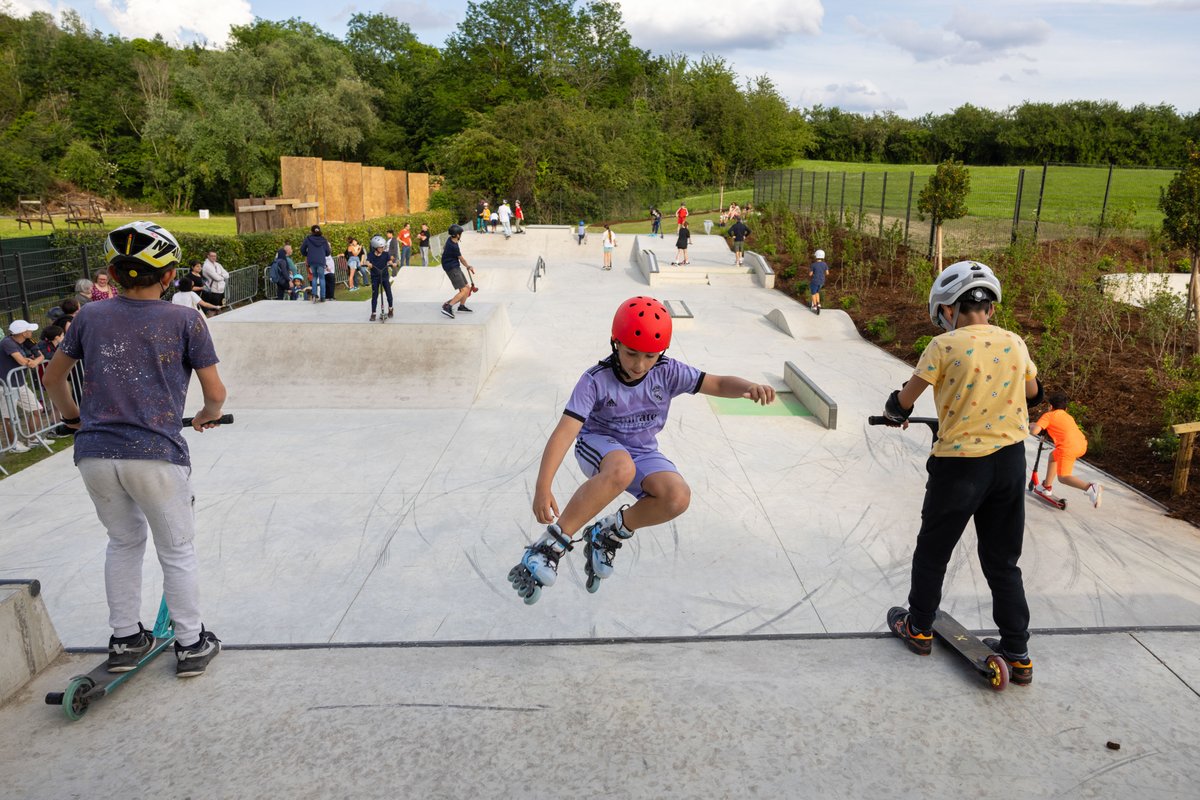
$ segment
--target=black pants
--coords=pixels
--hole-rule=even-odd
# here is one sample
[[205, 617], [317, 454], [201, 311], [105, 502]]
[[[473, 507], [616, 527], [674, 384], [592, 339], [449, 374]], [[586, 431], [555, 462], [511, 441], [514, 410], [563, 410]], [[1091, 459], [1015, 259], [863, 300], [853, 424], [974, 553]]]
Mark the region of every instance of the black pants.
[[289, 288], [290, 288], [289, 284], [275, 284], [277, 293], [276, 298], [278, 300], [283, 300], [287, 298]]
[[974, 518], [980, 564], [993, 596], [993, 615], [1004, 650], [1018, 655], [1027, 651], [1029, 612], [1018, 562], [1022, 551], [1024, 524], [1025, 444], [1016, 443], [983, 457], [930, 457], [927, 463], [928, 479], [922, 513], [922, 523], [913, 557], [909, 606], [912, 624], [919, 629], [930, 630], [940, 603], [946, 567], [969, 519]]

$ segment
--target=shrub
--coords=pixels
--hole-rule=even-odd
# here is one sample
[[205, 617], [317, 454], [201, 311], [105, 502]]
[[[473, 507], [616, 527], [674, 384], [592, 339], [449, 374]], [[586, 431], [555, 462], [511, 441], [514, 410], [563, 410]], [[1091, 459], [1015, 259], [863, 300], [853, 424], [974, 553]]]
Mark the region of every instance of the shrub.
[[1146, 443], [1154, 455], [1159, 459], [1166, 462], [1174, 461], [1180, 445], [1179, 437], [1167, 427], [1159, 436], [1149, 438]]
[[887, 344], [893, 341], [896, 335], [895, 330], [890, 320], [883, 315], [879, 315], [867, 322], [866, 327], [867, 332], [882, 344]]
[[846, 295], [841, 298], [839, 302], [840, 306], [845, 310], [849, 311], [855, 307], [858, 301], [857, 297], [854, 295]]
[[922, 354], [932, 340], [933, 336], [929, 335], [923, 335], [914, 342], [913, 347], [914, 352], [918, 354]]

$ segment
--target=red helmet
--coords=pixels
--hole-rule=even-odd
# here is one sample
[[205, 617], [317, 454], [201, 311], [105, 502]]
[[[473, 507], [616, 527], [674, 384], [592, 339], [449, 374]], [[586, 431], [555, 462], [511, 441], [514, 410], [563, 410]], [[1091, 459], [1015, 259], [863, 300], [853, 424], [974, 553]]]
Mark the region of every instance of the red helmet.
[[661, 302], [651, 297], [638, 296], [623, 302], [616, 312], [612, 326], [612, 339], [638, 352], [657, 353], [665, 351], [670, 345], [672, 330], [671, 316]]

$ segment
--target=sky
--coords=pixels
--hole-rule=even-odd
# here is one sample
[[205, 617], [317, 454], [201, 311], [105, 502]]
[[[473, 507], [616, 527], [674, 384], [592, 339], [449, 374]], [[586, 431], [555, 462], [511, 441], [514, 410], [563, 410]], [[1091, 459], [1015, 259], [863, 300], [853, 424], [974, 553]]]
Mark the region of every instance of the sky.
[[[819, 104], [862, 113], [890, 111], [904, 117], [946, 113], [966, 103], [999, 111], [1025, 101], [1112, 100], [1124, 106], [1165, 103], [1186, 114], [1200, 110], [1200, 0], [972, 0], [960, 3], [913, 0], [745, 0], [685, 0], [680, 14], [659, 0], [625, 0], [619, 4], [634, 45], [660, 55], [720, 55], [743, 77], [769, 76], [783, 96], [795, 107], [806, 108]], [[24, 17], [31, 9], [57, 14], [66, 9], [75, 9], [89, 26], [129, 38], [159, 34], [175, 44], [202, 41], [221, 47], [232, 25], [249, 23], [256, 17], [273, 20], [299, 17], [340, 38], [352, 13], [386, 13], [408, 24], [420, 40], [440, 47], [466, 15], [467, 0], [193, 0], [0, 0], [0, 8]]]

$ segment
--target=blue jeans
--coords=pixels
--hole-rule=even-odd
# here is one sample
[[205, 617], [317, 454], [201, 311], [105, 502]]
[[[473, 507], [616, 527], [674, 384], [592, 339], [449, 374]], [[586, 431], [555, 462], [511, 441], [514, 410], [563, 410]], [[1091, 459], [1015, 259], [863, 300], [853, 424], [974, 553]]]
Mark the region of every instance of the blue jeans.
[[409, 266], [410, 262], [411, 250], [412, 250], [411, 246], [402, 246], [401, 249], [399, 265], [401, 267]]
[[309, 265], [309, 268], [312, 272], [312, 299], [320, 299], [324, 297], [324, 274], [325, 266], [322, 264], [318, 266]]

